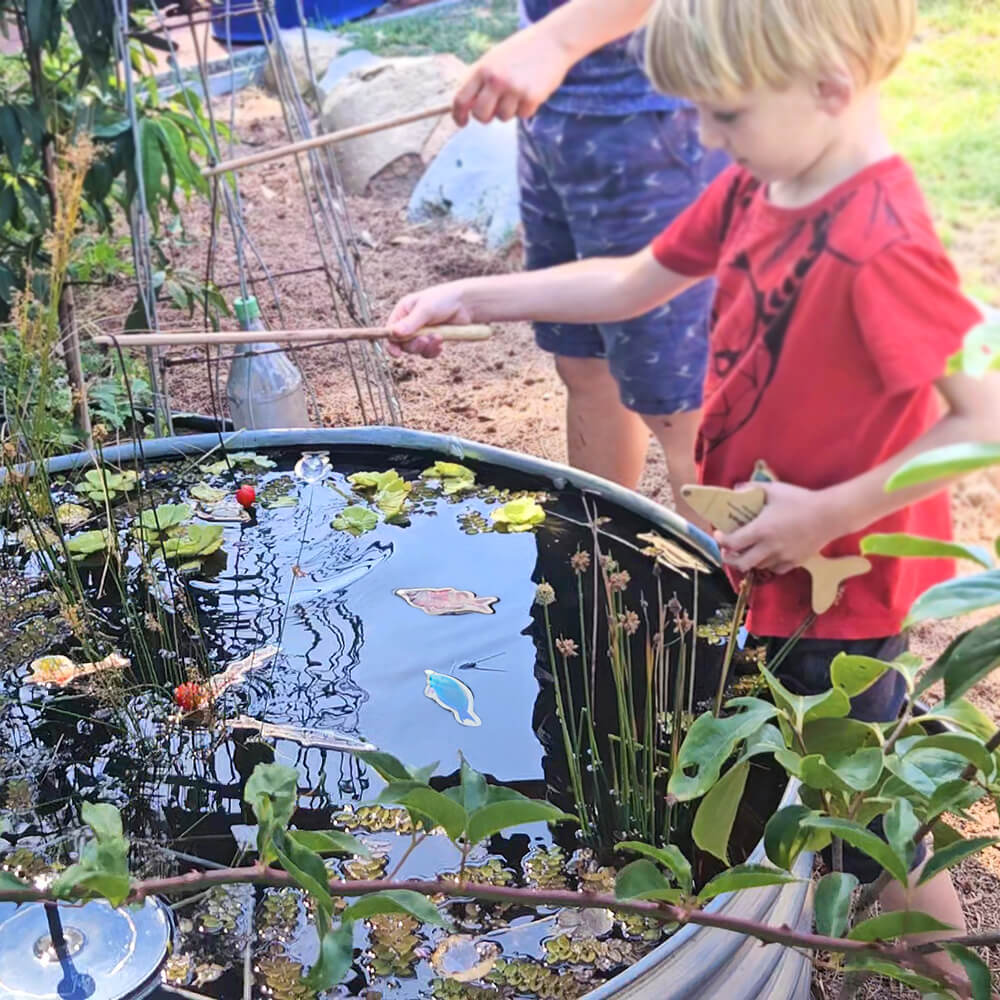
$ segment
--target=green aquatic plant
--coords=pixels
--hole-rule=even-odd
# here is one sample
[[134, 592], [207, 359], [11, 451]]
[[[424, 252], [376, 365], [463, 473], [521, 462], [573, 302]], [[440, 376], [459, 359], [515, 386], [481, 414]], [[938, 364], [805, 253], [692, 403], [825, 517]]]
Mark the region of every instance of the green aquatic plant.
[[105, 529], [99, 529], [81, 533], [66, 539], [66, 548], [74, 560], [82, 560], [99, 552], [108, 552], [113, 544], [112, 533]]
[[109, 472], [107, 468], [102, 465], [97, 468], [87, 470], [81, 483], [77, 484], [76, 490], [80, 494], [94, 502], [101, 503], [113, 501], [121, 494], [127, 493], [135, 488], [138, 480], [138, 474], [132, 470], [126, 470], [119, 472]]
[[501, 507], [491, 512], [490, 517], [499, 530], [514, 533], [530, 531], [545, 520], [545, 509], [533, 499], [525, 497], [509, 501]]
[[460, 464], [443, 461], [436, 461], [433, 465], [421, 472], [421, 478], [428, 480], [435, 480], [439, 482], [441, 490], [445, 496], [452, 496], [475, 489], [476, 479], [475, 473], [470, 469]]
[[355, 537], [359, 537], [369, 531], [374, 530], [378, 523], [378, 514], [366, 507], [351, 505], [337, 513], [331, 522], [331, 527], [337, 530], [347, 532]]

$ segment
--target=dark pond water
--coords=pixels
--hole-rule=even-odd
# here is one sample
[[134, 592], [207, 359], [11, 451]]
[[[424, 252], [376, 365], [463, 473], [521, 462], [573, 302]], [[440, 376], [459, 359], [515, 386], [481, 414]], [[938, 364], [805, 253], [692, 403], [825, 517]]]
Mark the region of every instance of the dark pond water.
[[[417, 485], [405, 525], [384, 522], [357, 538], [330, 525], [348, 504], [349, 473], [393, 468], [414, 483], [435, 456], [376, 448], [337, 448], [323, 481], [307, 484], [293, 472], [302, 452], [267, 452], [275, 468], [240, 467], [238, 479], [254, 482], [259, 497], [251, 521], [225, 523], [222, 548], [184, 575], [158, 568], [151, 577], [133, 557], [123, 582], [129, 593], [164, 610], [144, 624], [156, 678], [129, 672], [117, 683], [98, 678], [64, 690], [27, 683], [33, 658], [58, 653], [86, 661], [41, 576], [38, 556], [26, 552], [10, 522], [3, 539], [5, 593], [0, 618], [0, 774], [6, 831], [0, 844], [7, 868], [24, 873], [66, 860], [78, 842], [80, 801], [99, 799], [122, 807], [140, 872], [163, 874], [191, 869], [178, 852], [226, 865], [247, 857], [256, 833], [241, 800], [243, 783], [258, 762], [272, 760], [296, 767], [301, 776], [297, 827], [350, 829], [370, 843], [382, 860], [331, 862], [332, 871], [365, 878], [393, 870], [410, 838], [398, 832], [398, 813], [368, 806], [383, 786], [377, 775], [349, 753], [212, 726], [170, 724], [172, 683], [189, 671], [212, 674], [268, 645], [280, 652], [221, 695], [218, 713], [362, 739], [414, 765], [440, 761], [438, 785], [455, 783], [461, 755], [492, 780], [572, 808], [566, 789], [566, 758], [555, 713], [548, 638], [581, 636], [581, 615], [591, 649], [607, 647], [607, 624], [594, 600], [597, 556], [606, 553], [629, 578], [620, 600], [642, 625], [630, 641], [634, 664], [642, 664], [663, 603], [674, 596], [701, 626], [692, 694], [696, 702], [713, 694], [724, 649], [717, 630], [733, 597], [720, 574], [658, 568], [636, 539], [652, 525], [613, 503], [494, 466], [471, 463], [478, 489], [446, 497], [433, 483]], [[432, 956], [447, 934], [403, 918], [377, 918], [361, 937], [348, 993], [372, 997], [476, 997], [483, 988], [508, 996], [578, 996], [633, 961], [659, 940], [659, 932], [636, 921], [602, 921], [594, 934], [557, 915], [455, 902], [446, 909], [473, 944], [458, 942], [445, 964], [461, 964], [462, 950], [502, 956], [488, 977], [473, 987], [446, 978]], [[297, 973], [315, 957], [315, 939], [299, 894], [237, 887], [177, 907], [178, 937], [168, 970], [172, 984], [207, 997], [242, 998], [244, 954], [249, 949], [256, 996], [305, 997]], [[611, 887], [613, 875], [605, 857], [582, 848], [573, 831], [536, 824], [511, 831], [476, 850], [472, 863], [482, 879], [517, 884]], [[195, 483], [233, 489], [233, 480], [180, 461], [148, 471], [145, 504], [188, 502]], [[127, 655], [121, 600], [100, 564], [84, 562], [81, 577], [101, 611], [102, 631]], [[545, 523], [522, 534], [490, 530], [489, 514], [518, 491], [544, 492]], [[432, 615], [404, 601], [395, 591], [447, 588], [473, 593], [492, 613]], [[401, 873], [421, 878], [457, 870], [457, 855], [447, 840], [434, 836], [413, 853]], [[748, 801], [743, 850], [749, 851], [779, 793], [770, 779], [762, 776]], [[604, 656], [595, 661], [598, 722], [614, 703]], [[474, 700], [451, 711], [427, 695], [429, 670], [444, 688]], [[548, 633], [535, 593], [543, 580], [555, 590]], [[135, 494], [118, 499], [116, 522], [125, 539]], [[570, 561], [581, 550], [594, 556], [590, 572], [579, 579]], [[60, 500], [72, 498], [72, 484], [59, 482]]]

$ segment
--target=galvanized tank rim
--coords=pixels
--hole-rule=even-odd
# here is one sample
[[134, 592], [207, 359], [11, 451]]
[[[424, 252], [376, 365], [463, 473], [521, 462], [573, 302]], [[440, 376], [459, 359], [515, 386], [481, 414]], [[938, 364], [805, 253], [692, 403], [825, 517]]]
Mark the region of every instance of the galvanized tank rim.
[[[290, 447], [320, 448], [341, 445], [367, 445], [444, 453], [457, 460], [476, 460], [500, 465], [548, 480], [558, 489], [569, 485], [611, 500], [673, 534], [687, 539], [714, 565], [721, 568], [718, 547], [711, 537], [672, 511], [618, 484], [561, 464], [456, 437], [394, 427], [246, 430], [223, 434], [221, 440], [229, 450]], [[207, 452], [221, 444], [217, 432], [131, 443], [103, 450], [105, 462], [120, 463], [137, 459], [148, 462]], [[695, 936], [709, 929], [688, 923], [660, 945], [624, 971], [584, 996], [583, 1000], [608, 1000], [688, 944], [696, 947]], [[96, 454], [75, 453], [54, 457], [46, 463], [49, 473], [65, 473], [96, 462]], [[725, 912], [734, 893], [726, 893], [715, 898], [704, 910], [711, 913]], [[778, 808], [798, 802], [798, 783], [790, 780]], [[762, 840], [747, 859], [747, 863], [767, 862]], [[802, 856], [796, 869], [807, 872], [812, 859]], [[743, 940], [739, 934], [731, 934], [734, 954]], [[781, 887], [770, 887], [775, 896]]]

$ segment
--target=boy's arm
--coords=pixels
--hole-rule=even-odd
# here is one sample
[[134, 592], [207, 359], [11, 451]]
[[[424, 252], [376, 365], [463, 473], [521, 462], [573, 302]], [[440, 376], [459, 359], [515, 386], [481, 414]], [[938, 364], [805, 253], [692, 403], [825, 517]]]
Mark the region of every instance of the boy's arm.
[[947, 445], [969, 442], [1000, 442], [1000, 373], [977, 378], [959, 373], [939, 379], [936, 384], [947, 403], [950, 411], [931, 429], [890, 460], [846, 482], [820, 490], [811, 490], [780, 483], [753, 483], [767, 491], [767, 505], [758, 517], [737, 531], [718, 537], [726, 563], [743, 572], [756, 568], [782, 573], [793, 569], [835, 539], [861, 530], [883, 517], [942, 490], [949, 483], [937, 481], [887, 493], [884, 486], [896, 470], [917, 455]]
[[440, 341], [429, 328], [424, 336], [415, 337], [420, 330], [443, 324], [485, 323], [520, 320], [582, 324], [615, 322], [639, 316], [660, 305], [702, 279], [674, 273], [658, 262], [650, 247], [624, 258], [594, 258], [547, 269], [499, 276], [464, 279], [436, 286], [402, 298], [387, 320], [396, 342], [408, 352], [433, 357], [440, 351]]
[[514, 117], [530, 117], [558, 87], [571, 67], [582, 58], [609, 42], [629, 34], [641, 25], [652, 4], [651, 0], [570, 0], [546, 17], [503, 41], [476, 62], [454, 99], [453, 114], [459, 125], [467, 125], [470, 114], [482, 123], [497, 118], [505, 122]]

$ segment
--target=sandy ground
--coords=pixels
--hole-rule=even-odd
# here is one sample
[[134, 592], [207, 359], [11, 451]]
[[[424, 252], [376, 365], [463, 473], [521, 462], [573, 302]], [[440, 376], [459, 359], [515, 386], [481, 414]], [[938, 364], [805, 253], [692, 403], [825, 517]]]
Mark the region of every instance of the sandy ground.
[[[564, 393], [549, 357], [536, 349], [528, 326], [501, 326], [490, 343], [452, 347], [437, 363], [410, 358], [391, 361], [392, 374], [408, 427], [460, 436], [564, 462]], [[402, 294], [435, 282], [470, 275], [503, 272], [520, 267], [520, 248], [514, 245], [504, 255], [487, 251], [476, 235], [465, 230], [409, 225], [405, 218], [406, 198], [418, 175], [406, 162], [375, 181], [368, 195], [348, 201], [364, 277], [376, 320], [384, 319]], [[261, 257], [274, 272], [315, 267], [320, 259], [299, 177], [290, 162], [276, 161], [242, 173], [240, 181], [248, 227]], [[318, 417], [324, 426], [345, 426], [363, 422], [342, 347], [301, 351], [297, 357], [314, 396]], [[1000, 530], [1000, 475], [975, 475], [955, 490], [953, 504], [957, 537], [990, 546]], [[954, 870], [972, 932], [998, 927], [1000, 911], [1000, 852], [994, 848]], [[276, 278], [284, 320], [289, 327], [325, 326], [335, 321], [332, 296], [322, 272]], [[280, 144], [283, 135], [276, 102], [252, 89], [238, 95], [237, 128], [247, 150]], [[170, 390], [174, 408], [210, 413], [215, 409], [204, 360], [170, 370]], [[175, 246], [175, 265], [203, 274], [209, 228], [208, 207], [198, 200], [184, 211], [185, 236]], [[127, 312], [129, 291], [110, 289], [87, 301], [91, 316], [110, 331]], [[914, 638], [914, 649], [929, 657], [941, 651], [958, 630], [952, 622], [919, 629]], [[640, 490], [665, 503], [670, 499], [661, 456], [653, 447]], [[960, 826], [967, 835], [1000, 834], [994, 806], [981, 805]], [[215, 278], [221, 285], [236, 278], [229, 233], [222, 227]], [[972, 697], [980, 707], [998, 719], [1000, 677], [985, 681]], [[865, 997], [909, 996], [902, 987], [880, 983], [866, 986]], [[821, 972], [813, 989], [817, 996], [836, 997], [836, 976]], [[272, 329], [281, 325], [264, 283], [256, 289]], [[164, 310], [161, 325], [190, 325], [189, 317]], [[968, 246], [956, 247], [956, 258], [979, 252], [978, 235], [971, 233]], [[1000, 973], [1000, 949], [988, 955], [995, 974]], [[226, 384], [223, 362], [220, 383]]]

